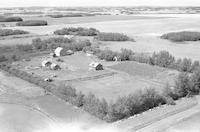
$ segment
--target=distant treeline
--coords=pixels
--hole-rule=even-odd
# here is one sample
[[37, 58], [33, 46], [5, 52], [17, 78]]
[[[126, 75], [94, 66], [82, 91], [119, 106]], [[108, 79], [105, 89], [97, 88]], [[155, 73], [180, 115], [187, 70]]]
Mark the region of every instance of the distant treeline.
[[24, 20], [20, 17], [15, 17], [12, 16], [8, 17], [0, 17], [0, 22], [17, 22], [22, 21]]
[[200, 32], [183, 31], [181, 32], [175, 32], [164, 34], [160, 37], [163, 39], [167, 39], [175, 42], [192, 41], [199, 41], [200, 39]]
[[29, 32], [21, 30], [17, 30], [7, 29], [0, 29], [0, 36], [4, 36], [15, 35], [26, 34], [30, 33]]
[[24, 21], [16, 23], [17, 26], [43, 26], [48, 25], [47, 21], [41, 20], [26, 20], [28, 21]]
[[88, 36], [95, 36], [95, 39], [102, 41], [133, 41], [135, 40], [131, 38], [124, 34], [120, 33], [111, 33], [101, 32], [94, 28], [89, 28], [77, 27], [79, 28], [72, 27], [68, 27], [70, 28], [65, 28], [58, 30], [54, 31], [54, 34], [59, 35], [71, 35]]
[[85, 28], [79, 27], [77, 28], [71, 27], [67, 28], [65, 28], [58, 30], [54, 31], [54, 34], [59, 35], [73, 35], [88, 36], [96, 36], [99, 32], [97, 29], [93, 28]]

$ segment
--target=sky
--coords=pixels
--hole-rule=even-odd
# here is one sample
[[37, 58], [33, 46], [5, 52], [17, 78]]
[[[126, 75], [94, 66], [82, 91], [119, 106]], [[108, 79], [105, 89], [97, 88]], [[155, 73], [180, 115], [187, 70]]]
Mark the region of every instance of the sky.
[[200, 6], [200, 0], [0, 0], [0, 7], [18, 7], [37, 6], [64, 6], [68, 7], [73, 6]]

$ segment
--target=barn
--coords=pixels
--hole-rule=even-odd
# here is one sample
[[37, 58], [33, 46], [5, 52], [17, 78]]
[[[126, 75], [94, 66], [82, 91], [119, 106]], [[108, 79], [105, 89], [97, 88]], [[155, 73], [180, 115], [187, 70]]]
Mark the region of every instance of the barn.
[[97, 62], [93, 62], [89, 64], [89, 65], [90, 68], [88, 69], [93, 70], [103, 70], [103, 65]]
[[54, 52], [56, 56], [65, 56], [67, 54], [65, 49], [64, 49], [61, 47], [57, 47]]

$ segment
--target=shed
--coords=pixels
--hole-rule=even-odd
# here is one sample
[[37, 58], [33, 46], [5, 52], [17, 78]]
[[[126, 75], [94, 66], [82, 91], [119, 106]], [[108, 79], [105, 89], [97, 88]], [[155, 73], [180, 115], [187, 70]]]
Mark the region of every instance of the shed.
[[90, 68], [92, 71], [92, 69], [95, 70], [103, 70], [103, 65], [97, 62], [93, 62], [89, 64], [89, 68], [90, 66], [89, 70]]
[[121, 61], [121, 58], [118, 56], [116, 56], [112, 59], [115, 61]]
[[47, 60], [44, 60], [42, 63], [43, 68], [44, 67], [48, 67], [51, 66], [52, 62]]
[[66, 54], [66, 50], [61, 47], [57, 47], [54, 52], [56, 56], [65, 56]]
[[56, 54], [54, 53], [50, 53], [51, 58], [57, 57], [56, 56]]
[[95, 53], [92, 51], [86, 51], [86, 54], [87, 56], [91, 56]]
[[69, 55], [71, 55], [75, 53], [71, 50], [67, 50], [66, 54]]
[[54, 63], [52, 63], [50, 67], [51, 70], [58, 70], [62, 68], [58, 65]]
[[74, 36], [72, 35], [64, 35], [64, 38], [72, 39]]

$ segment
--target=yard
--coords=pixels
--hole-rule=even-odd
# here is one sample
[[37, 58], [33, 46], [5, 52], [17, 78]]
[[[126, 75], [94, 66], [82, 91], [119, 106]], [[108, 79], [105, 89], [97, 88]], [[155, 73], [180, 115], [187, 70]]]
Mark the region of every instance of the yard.
[[[109, 101], [117, 99], [120, 96], [125, 96], [129, 94], [142, 89], [151, 87], [155, 88], [160, 92], [167, 82], [171, 85], [175, 82], [173, 81], [178, 73], [177, 71], [162, 68], [145, 64], [134, 62], [107, 62], [99, 60], [94, 56], [86, 56], [86, 54], [82, 52], [76, 52], [75, 54], [68, 56], [63, 56], [59, 58], [62, 62], [58, 61], [57, 62], [58, 58], [54, 58], [50, 58], [50, 55], [39, 56], [31, 58], [31, 61], [19, 61], [12, 64], [22, 70], [26, 71], [30, 73], [38, 75], [44, 78], [51, 78], [54, 84], [58, 85], [62, 83], [71, 85], [79, 91], [81, 91], [86, 94], [90, 93], [94, 93], [98, 98], [104, 98]], [[41, 66], [41, 62], [45, 60], [50, 60], [54, 63], [58, 64], [62, 68], [59, 70], [50, 70], [49, 68], [45, 68]], [[89, 70], [89, 64], [92, 62], [99, 62], [104, 65], [104, 70], [95, 71], [93, 70]]]

